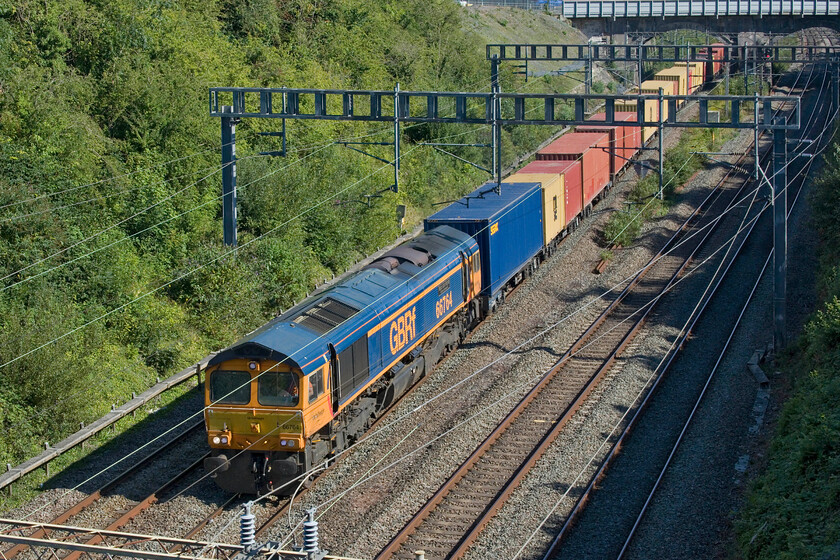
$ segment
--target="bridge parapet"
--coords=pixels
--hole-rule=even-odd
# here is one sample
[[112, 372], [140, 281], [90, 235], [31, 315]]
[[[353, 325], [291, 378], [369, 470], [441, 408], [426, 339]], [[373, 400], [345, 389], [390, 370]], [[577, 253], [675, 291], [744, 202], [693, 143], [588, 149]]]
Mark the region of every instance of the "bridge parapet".
[[587, 1], [567, 0], [562, 3], [562, 15], [568, 19], [619, 18], [720, 17], [743, 16], [762, 17], [771, 16], [815, 17], [834, 16], [840, 15], [840, 0], [608, 0], [593, 0]]
[[487, 44], [486, 49], [486, 59], [491, 60], [494, 56], [500, 61], [576, 61], [591, 60], [597, 62], [632, 62], [640, 60], [647, 62], [667, 62], [708, 61], [713, 48], [720, 52], [720, 60], [724, 62], [735, 62], [749, 60], [763, 60], [767, 62], [794, 63], [800, 62], [833, 61], [840, 55], [840, 47], [828, 46], [795, 45], [791, 46], [768, 45], [666, 45], [571, 44]]

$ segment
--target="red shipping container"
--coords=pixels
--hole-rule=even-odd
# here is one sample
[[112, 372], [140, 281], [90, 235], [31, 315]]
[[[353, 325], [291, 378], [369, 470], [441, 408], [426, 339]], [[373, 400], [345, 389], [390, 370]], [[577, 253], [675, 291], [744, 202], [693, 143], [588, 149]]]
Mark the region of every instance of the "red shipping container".
[[537, 153], [537, 160], [560, 160], [573, 161], [580, 160], [582, 164], [584, 202], [584, 206], [591, 204], [596, 197], [601, 193], [610, 180], [611, 159], [609, 149], [609, 134], [597, 132], [593, 133], [585, 133], [575, 132], [565, 134]]
[[[612, 161], [611, 171], [612, 177], [625, 166], [628, 162], [641, 148], [641, 127], [623, 126], [612, 126], [591, 124], [576, 127], [578, 132], [610, 132], [610, 142]], [[630, 112], [615, 112], [615, 121], [631, 122], [636, 121], [637, 114]], [[594, 121], [604, 121], [606, 116], [603, 112], [592, 115], [590, 119]]]
[[609, 137], [608, 147], [609, 161], [609, 171], [611, 180], [617, 172], [621, 168], [624, 162], [618, 156], [622, 148], [623, 138], [618, 126], [600, 125], [579, 125], [574, 130], [579, 133], [606, 133]]
[[563, 161], [537, 160], [528, 164], [518, 171], [518, 173], [551, 173], [564, 174], [565, 196], [565, 222], [564, 228], [581, 213], [583, 206], [583, 181], [582, 166], [580, 161]]
[[716, 76], [723, 68], [724, 45], [721, 43], [712, 43], [712, 57], [714, 61], [714, 70]]

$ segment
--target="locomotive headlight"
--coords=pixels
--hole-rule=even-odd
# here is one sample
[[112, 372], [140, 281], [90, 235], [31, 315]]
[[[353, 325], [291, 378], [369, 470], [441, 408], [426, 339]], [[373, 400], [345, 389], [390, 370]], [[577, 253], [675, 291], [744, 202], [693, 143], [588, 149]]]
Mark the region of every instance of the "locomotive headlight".
[[287, 442], [286, 440], [281, 440], [280, 443], [281, 446], [286, 446]]
[[221, 439], [221, 443], [223, 444], [227, 444], [228, 442], [228, 437], [226, 436], [222, 436]]
[[258, 364], [256, 361], [253, 361], [249, 362], [248, 366], [250, 370], [254, 371], [258, 369]]
[[213, 439], [213, 443], [215, 444], [219, 444], [221, 442], [221, 438], [219, 436], [215, 436]]

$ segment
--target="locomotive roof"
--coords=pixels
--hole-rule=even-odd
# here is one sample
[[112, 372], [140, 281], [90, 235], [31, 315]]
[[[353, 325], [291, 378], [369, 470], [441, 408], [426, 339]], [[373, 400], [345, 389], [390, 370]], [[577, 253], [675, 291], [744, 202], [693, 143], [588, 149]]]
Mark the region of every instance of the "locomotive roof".
[[381, 311], [399, 302], [407, 292], [417, 285], [425, 283], [443, 270], [441, 257], [453, 251], [471, 246], [475, 242], [468, 235], [447, 226], [442, 226], [408, 241], [387, 252], [363, 269], [331, 287], [306, 299], [219, 353], [210, 361], [209, 366], [234, 358], [278, 360], [300, 369], [307, 375], [327, 362], [328, 343], [332, 343], [339, 353], [345, 345], [341, 343], [362, 325], [376, 318]]

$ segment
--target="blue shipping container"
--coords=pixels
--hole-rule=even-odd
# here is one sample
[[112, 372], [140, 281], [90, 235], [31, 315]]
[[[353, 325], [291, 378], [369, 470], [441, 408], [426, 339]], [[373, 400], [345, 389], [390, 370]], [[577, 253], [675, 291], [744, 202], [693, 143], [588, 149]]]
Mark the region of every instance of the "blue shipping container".
[[448, 225], [475, 238], [479, 246], [482, 272], [482, 294], [488, 304], [493, 302], [507, 282], [541, 250], [543, 244], [542, 207], [541, 187], [539, 183], [501, 183], [501, 194], [495, 192], [495, 183], [487, 183], [472, 193], [429, 217], [424, 222], [424, 229], [428, 231], [440, 225]]

